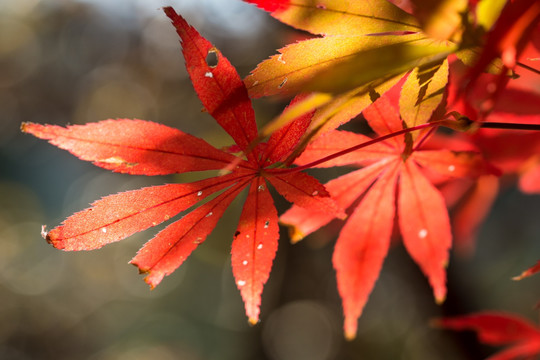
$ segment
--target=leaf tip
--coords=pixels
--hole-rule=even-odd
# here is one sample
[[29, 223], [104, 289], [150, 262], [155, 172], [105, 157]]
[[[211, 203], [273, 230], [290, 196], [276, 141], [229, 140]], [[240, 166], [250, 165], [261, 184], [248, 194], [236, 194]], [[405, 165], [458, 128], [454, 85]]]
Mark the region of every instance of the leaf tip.
[[441, 305], [445, 302], [446, 298], [446, 293], [441, 293], [443, 294], [436, 294], [435, 297], [435, 301], [437, 305]]
[[292, 225], [288, 225], [289, 235], [291, 244], [295, 244], [302, 240], [305, 236], [305, 234], [299, 230], [296, 226]]
[[250, 326], [253, 326], [257, 325], [260, 321], [261, 320], [257, 317], [249, 317], [248, 322]]

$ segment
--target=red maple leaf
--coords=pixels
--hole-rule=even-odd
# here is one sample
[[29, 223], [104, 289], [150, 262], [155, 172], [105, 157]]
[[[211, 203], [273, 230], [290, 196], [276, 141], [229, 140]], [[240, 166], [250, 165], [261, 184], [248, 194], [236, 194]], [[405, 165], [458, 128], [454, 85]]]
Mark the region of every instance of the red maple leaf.
[[267, 187], [269, 182], [288, 200], [300, 206], [324, 209], [336, 216], [344, 216], [323, 186], [314, 177], [296, 171], [275, 173], [276, 169], [268, 167], [283, 161], [294, 149], [310, 122], [311, 114], [300, 117], [272, 135], [265, 146], [251, 147], [258, 135], [254, 114], [245, 86], [235, 69], [225, 57], [169, 6], [163, 9], [172, 21], [181, 39], [187, 69], [197, 94], [206, 109], [232, 138], [245, 159], [215, 148], [203, 140], [169, 127], [147, 121], [123, 119], [102, 121], [97, 123], [64, 127], [26, 123], [22, 127], [23, 131], [44, 139], [86, 161], [92, 161], [95, 165], [118, 172], [132, 174], [159, 175], [233, 167], [231, 173], [191, 183], [155, 186], [104, 197], [89, 208], [67, 218], [62, 225], [44, 234], [48, 242], [58, 249], [71, 250], [92, 250], [122, 239], [166, 221], [211, 195], [215, 197], [166, 227], [140, 249], [131, 262], [147, 275], [144, 279], [152, 288], [159, 284], [164, 276], [171, 274], [207, 237], [232, 201], [244, 188], [249, 187], [249, 191], [232, 244], [232, 267], [236, 282], [244, 301], [247, 315], [251, 323], [258, 322], [262, 288], [268, 278], [278, 245], [278, 215]]
[[[333, 259], [333, 263], [337, 273], [338, 290], [342, 298], [345, 318], [345, 335], [350, 338], [356, 335], [357, 321], [377, 279], [389, 248], [396, 211], [396, 201], [400, 229], [406, 249], [427, 277], [433, 289], [437, 302], [442, 302], [446, 295], [446, 270], [452, 238], [447, 208], [443, 197], [423, 171], [429, 171], [447, 179], [469, 177], [473, 178], [493, 170], [476, 152], [455, 152], [448, 150], [421, 150], [423, 139], [430, 134], [425, 133], [413, 142], [410, 134], [396, 136], [324, 163], [320, 166], [364, 165], [364, 167], [333, 180], [326, 184], [327, 189], [341, 207], [348, 208], [363, 195], [342, 229], [336, 243]], [[343, 131], [332, 131], [315, 140], [297, 160], [296, 164], [303, 165], [369, 140], [366, 136]], [[362, 113], [371, 127], [380, 137], [403, 130], [403, 121], [387, 97], [382, 96]], [[305, 209], [294, 206], [281, 217], [281, 222], [292, 227], [292, 237], [295, 242], [331, 221], [332, 217], [315, 209]]]
[[528, 321], [514, 315], [492, 312], [487, 312], [464, 316], [439, 319], [435, 323], [435, 325], [454, 330], [472, 330], [476, 332], [480, 342], [491, 345], [510, 345], [507, 349], [489, 357], [489, 360], [533, 359], [540, 354], [540, 329], [536, 326]]

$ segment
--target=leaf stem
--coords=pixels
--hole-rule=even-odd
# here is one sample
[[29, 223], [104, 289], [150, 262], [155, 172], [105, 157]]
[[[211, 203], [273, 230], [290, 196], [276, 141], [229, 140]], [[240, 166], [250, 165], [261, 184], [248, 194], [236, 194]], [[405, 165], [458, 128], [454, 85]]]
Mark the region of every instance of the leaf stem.
[[540, 70], [536, 69], [525, 64], [520, 62], [518, 62], [515, 64], [521, 67], [539, 75], [540, 75]]
[[533, 130], [540, 131], [540, 124], [529, 124], [513, 123], [509, 123], [487, 122], [482, 122], [480, 124], [482, 128], [506, 129], [515, 130]]
[[[404, 129], [385, 135], [373, 139], [335, 153], [307, 164], [291, 168], [267, 169], [268, 172], [274, 174], [285, 174], [297, 172], [312, 168], [323, 163], [334, 159], [363, 148], [388, 139], [393, 137], [427, 128], [431, 128], [430, 134], [439, 126], [444, 126], [448, 124], [448, 120], [439, 120]], [[540, 124], [503, 123], [495, 122], [477, 122], [476, 124], [483, 128], [505, 129], [514, 130], [533, 130], [540, 131]], [[418, 147], [417, 145], [414, 149], [415, 151]]]
[[352, 147], [343, 150], [310, 163], [293, 168], [278, 169], [272, 170], [268, 170], [273, 174], [280, 174], [291, 173], [305, 170], [311, 168], [315, 167], [320, 164], [334, 159], [340, 157], [349, 153], [374, 144], [388, 139], [397, 136], [419, 130], [426, 128], [438, 126], [445, 120], [440, 120], [429, 123], [423, 124], [413, 127], [400, 130], [386, 135], [380, 136], [372, 140], [364, 142]]

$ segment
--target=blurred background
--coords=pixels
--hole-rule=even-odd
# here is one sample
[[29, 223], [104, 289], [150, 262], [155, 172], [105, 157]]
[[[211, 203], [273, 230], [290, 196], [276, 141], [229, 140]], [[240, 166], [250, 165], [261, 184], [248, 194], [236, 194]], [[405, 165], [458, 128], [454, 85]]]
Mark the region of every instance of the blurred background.
[[[263, 296], [262, 323], [250, 328], [230, 268], [230, 246], [240, 211], [241, 201], [236, 201], [207, 241], [172, 275], [151, 292], [134, 267], [127, 264], [139, 248], [158, 231], [154, 228], [94, 252], [69, 253], [55, 250], [39, 236], [42, 224], [51, 228], [100, 197], [122, 191], [169, 182], [194, 180], [196, 175], [172, 177], [144, 177], [115, 174], [83, 162], [41, 140], [20, 133], [20, 123], [26, 121], [54, 124], [82, 124], [110, 118], [140, 118], [167, 124], [206, 139], [217, 147], [230, 144], [228, 137], [202, 109], [184, 69], [178, 37], [160, 7], [170, 4], [225, 54], [243, 76], [280, 47], [301, 35], [271, 19], [267, 14], [238, 0], [1, 0], [0, 5], [0, 359], [164, 359], [208, 360], [219, 359], [319, 360], [342, 359], [478, 359], [488, 356], [494, 349], [478, 345], [472, 334], [458, 334], [429, 327], [429, 320], [435, 317], [462, 314], [482, 310], [498, 310], [516, 313], [537, 322], [539, 313], [533, 308], [540, 298], [538, 276], [515, 283], [509, 279], [536, 262], [540, 256], [540, 196], [525, 196], [512, 186], [503, 190], [480, 232], [476, 253], [468, 258], [452, 257], [449, 269], [449, 296], [444, 306], [435, 305], [428, 283], [399, 243], [392, 249], [359, 323], [358, 339], [344, 342], [341, 330], [342, 313], [330, 259], [339, 224], [331, 225], [292, 247], [283, 228], [278, 254]], [[253, 102], [260, 125], [278, 113], [285, 105], [282, 100], [268, 99]], [[281, 214], [289, 205], [276, 197], [276, 203]], [[321, 178], [336, 175], [328, 171], [315, 174]]]

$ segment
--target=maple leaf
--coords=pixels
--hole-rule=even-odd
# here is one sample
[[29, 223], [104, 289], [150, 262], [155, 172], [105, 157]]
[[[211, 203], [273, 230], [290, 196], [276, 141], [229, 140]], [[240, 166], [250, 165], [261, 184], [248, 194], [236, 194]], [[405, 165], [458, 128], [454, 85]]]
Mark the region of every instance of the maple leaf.
[[[448, 211], [442, 195], [423, 173], [422, 169], [427, 168], [446, 178], [473, 178], [492, 172], [492, 167], [483, 160], [480, 154], [472, 152], [453, 152], [445, 149], [435, 150], [420, 149], [426, 133], [413, 142], [410, 134], [399, 135], [317, 165], [321, 167], [352, 165], [361, 165], [365, 167], [328, 182], [326, 188], [341, 207], [348, 208], [359, 198], [364, 195], [341, 230], [334, 250], [333, 263], [337, 273], [338, 289], [342, 299], [345, 318], [344, 328], [346, 337], [353, 338], [356, 333], [358, 319], [376, 281], [389, 248], [395, 216], [397, 211], [400, 229], [406, 249], [430, 282], [437, 302], [442, 302], [446, 295], [446, 268], [452, 239]], [[369, 140], [367, 136], [337, 130], [323, 135], [309, 145], [295, 163], [301, 165], [307, 164]], [[362, 113], [373, 130], [380, 136], [396, 133], [404, 128], [402, 119], [386, 96], [382, 96]], [[293, 242], [298, 240], [331, 221], [332, 217], [313, 209], [307, 209], [294, 206], [280, 217], [281, 222], [291, 227]]]
[[58, 249], [71, 250], [89, 250], [98, 248], [159, 224], [192, 207], [207, 197], [214, 197], [166, 227], [140, 249], [131, 262], [147, 275], [144, 280], [153, 288], [161, 282], [164, 276], [171, 274], [205, 240], [234, 198], [246, 187], [249, 191], [232, 244], [232, 270], [245, 304], [246, 313], [251, 323], [258, 322], [263, 285], [268, 278], [278, 245], [279, 232], [277, 211], [267, 187], [269, 182], [288, 200], [301, 206], [325, 209], [337, 217], [345, 215], [329, 196], [323, 185], [308, 174], [282, 171], [275, 174], [275, 167], [293, 151], [311, 120], [312, 113], [305, 115], [272, 134], [266, 146], [249, 147], [259, 137], [253, 109], [244, 84], [235, 69], [224, 56], [169, 6], [163, 9], [171, 20], [181, 40], [187, 70], [196, 91], [204, 107], [231, 137], [245, 158], [215, 148], [203, 140], [169, 127], [147, 121], [123, 119], [102, 121], [97, 123], [64, 127], [29, 123], [22, 124], [22, 130], [70, 152], [81, 159], [107, 169], [128, 174], [159, 175], [224, 168], [234, 164], [231, 173], [191, 183], [155, 186], [108, 196], [93, 203], [92, 207], [75, 214], [65, 220], [62, 225], [44, 234], [48, 242]]
[[434, 324], [441, 327], [454, 330], [471, 330], [476, 332], [480, 342], [491, 345], [510, 345], [507, 349], [490, 356], [488, 360], [508, 360], [529, 358], [533, 358], [540, 354], [540, 329], [536, 326], [528, 321], [514, 315], [494, 312], [485, 312], [466, 316], [444, 318], [436, 320]]

